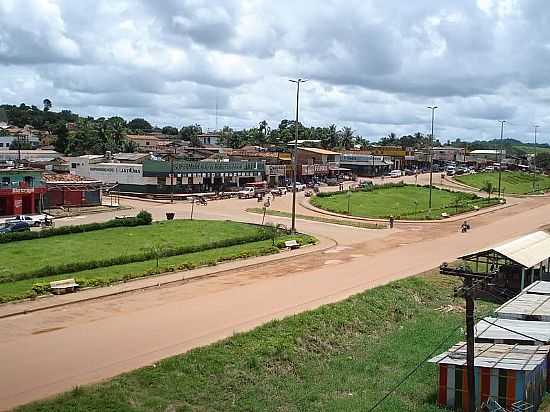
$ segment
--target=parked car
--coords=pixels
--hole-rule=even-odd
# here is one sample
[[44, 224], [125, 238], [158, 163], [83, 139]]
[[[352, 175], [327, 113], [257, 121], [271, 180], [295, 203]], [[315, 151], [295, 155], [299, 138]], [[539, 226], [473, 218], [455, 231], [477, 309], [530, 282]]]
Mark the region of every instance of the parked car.
[[47, 220], [46, 215], [41, 214], [43, 215], [18, 215], [13, 218], [7, 220], [6, 223], [12, 223], [25, 222], [29, 224], [31, 226], [38, 227], [44, 224], [45, 224], [46, 220]]
[[491, 172], [495, 170], [495, 167], [493, 166], [487, 166], [486, 168], [485, 166], [485, 171], [491, 171]]
[[[306, 185], [302, 183], [298, 182], [296, 182], [296, 191], [302, 191], [306, 189]], [[288, 185], [287, 190], [291, 192], [292, 190], [293, 192], [293, 187], [292, 183]]]
[[389, 175], [391, 178], [395, 178], [403, 176], [401, 170], [395, 169], [397, 170], [392, 170]]
[[0, 228], [0, 234], [28, 231], [30, 230], [30, 226], [27, 222], [23, 221], [17, 221], [19, 222], [6, 223], [2, 226]]

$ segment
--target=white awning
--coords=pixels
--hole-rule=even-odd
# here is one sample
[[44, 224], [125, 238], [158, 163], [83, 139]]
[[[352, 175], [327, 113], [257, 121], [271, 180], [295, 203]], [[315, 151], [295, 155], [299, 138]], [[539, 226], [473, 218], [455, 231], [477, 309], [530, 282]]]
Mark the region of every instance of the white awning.
[[544, 261], [550, 257], [550, 234], [544, 231], [539, 231], [490, 248], [480, 250], [461, 257], [462, 258], [470, 258], [476, 255], [493, 251], [527, 268], [532, 267]]

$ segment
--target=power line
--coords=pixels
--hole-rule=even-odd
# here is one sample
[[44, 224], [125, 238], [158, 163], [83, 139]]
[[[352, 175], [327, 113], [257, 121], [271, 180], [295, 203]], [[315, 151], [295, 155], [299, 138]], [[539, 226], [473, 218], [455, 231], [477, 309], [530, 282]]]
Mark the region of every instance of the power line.
[[440, 347], [444, 344], [453, 336], [456, 331], [462, 327], [462, 323], [456, 327], [441, 341], [439, 343], [429, 354], [408, 373], [383, 397], [373, 406], [367, 412], [372, 412], [388, 398], [392, 394], [404, 384], [407, 379], [411, 376], [426, 362], [438, 351]]

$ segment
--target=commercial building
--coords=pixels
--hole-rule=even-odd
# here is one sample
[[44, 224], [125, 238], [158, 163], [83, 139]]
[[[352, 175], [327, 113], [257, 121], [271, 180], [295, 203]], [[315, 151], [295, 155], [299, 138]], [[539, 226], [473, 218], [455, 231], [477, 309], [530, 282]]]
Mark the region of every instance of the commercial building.
[[340, 160], [340, 166], [348, 169], [353, 173], [359, 176], [369, 176], [367, 177], [381, 176], [389, 173], [393, 165], [392, 161], [385, 161], [383, 156], [379, 156], [362, 154], [342, 154]]
[[69, 174], [63, 174], [45, 173], [42, 177], [46, 190], [44, 198], [44, 208], [65, 207], [74, 207], [95, 206], [101, 204], [101, 192], [102, 182], [97, 180], [92, 180]]
[[172, 191], [171, 185], [175, 193], [189, 193], [198, 192], [221, 191], [233, 186], [238, 187], [248, 183], [263, 181], [265, 170], [265, 162], [241, 161], [237, 162], [233, 161], [224, 162], [210, 161], [178, 161], [170, 162], [149, 160], [143, 163], [143, 177], [149, 179], [157, 179], [154, 185], [147, 184], [145, 190], [160, 193], [166, 193]]
[[6, 216], [22, 214], [33, 214], [41, 211], [43, 203], [43, 196], [46, 191], [46, 188], [41, 179], [42, 172], [39, 170], [19, 168], [8, 168], [6, 169], [0, 169], [0, 216]]
[[[491, 399], [507, 410], [536, 410], [544, 397], [547, 387], [549, 346], [538, 346], [512, 345], [489, 343], [476, 343], [474, 347], [475, 388], [468, 389], [466, 361], [466, 343], [460, 342], [445, 352], [431, 359], [430, 362], [438, 364], [439, 372], [438, 405], [456, 410], [468, 411], [468, 399], [470, 390], [474, 390], [476, 394], [476, 408]], [[513, 409], [520, 405], [532, 406], [536, 409]]]

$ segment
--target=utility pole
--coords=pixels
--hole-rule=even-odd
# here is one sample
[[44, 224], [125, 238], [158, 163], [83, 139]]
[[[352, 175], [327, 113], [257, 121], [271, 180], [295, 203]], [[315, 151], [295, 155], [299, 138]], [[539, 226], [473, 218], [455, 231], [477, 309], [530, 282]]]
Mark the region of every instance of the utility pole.
[[535, 125], [534, 128], [534, 148], [533, 167], [534, 171], [533, 172], [533, 192], [535, 192], [536, 188], [536, 167], [537, 143], [537, 129], [541, 126]]
[[431, 124], [430, 147], [429, 155], [430, 159], [430, 173], [429, 194], [429, 210], [431, 213], [432, 203], [432, 193], [433, 171], [433, 146], [434, 124], [434, 116], [435, 110], [439, 107], [434, 105], [435, 106], [428, 106], [427, 108], [431, 110], [432, 113], [431, 118]]
[[466, 268], [453, 268], [444, 263], [440, 268], [440, 274], [461, 277], [463, 280], [463, 286], [456, 291], [456, 295], [460, 294], [464, 297], [466, 306], [466, 333], [467, 355], [466, 359], [468, 394], [468, 411], [472, 412], [476, 411], [475, 405], [476, 401], [475, 374], [475, 358], [474, 354], [475, 348], [475, 333], [474, 329], [475, 315], [475, 306], [474, 302], [475, 290], [482, 284], [495, 276], [496, 272], [483, 273], [473, 272]]
[[501, 182], [502, 168], [502, 164], [503, 134], [503, 127], [506, 122], [505, 120], [500, 120], [499, 122], [501, 126], [500, 134], [500, 138], [499, 159], [499, 166], [498, 187], [498, 197], [500, 201], [501, 195]]
[[297, 159], [298, 135], [299, 131], [298, 127], [299, 117], [299, 98], [300, 84], [308, 81], [303, 79], [299, 78], [296, 80], [288, 80], [297, 85], [296, 100], [295, 128], [295, 138], [293, 154], [293, 187], [292, 210], [292, 223], [291, 232], [292, 234], [296, 233], [296, 226], [295, 222], [296, 218], [296, 189], [297, 167]]
[[173, 204], [174, 202], [174, 161], [176, 154], [176, 146], [174, 146], [174, 153], [171, 157], [170, 178], [170, 184], [171, 190], [170, 203]]
[[466, 327], [467, 349], [467, 371], [468, 393], [468, 411], [475, 411], [475, 395], [476, 391], [475, 384], [475, 370], [474, 351], [475, 343], [474, 339], [475, 337], [474, 330], [475, 314], [474, 295], [472, 277], [464, 277], [464, 295], [466, 306]]

